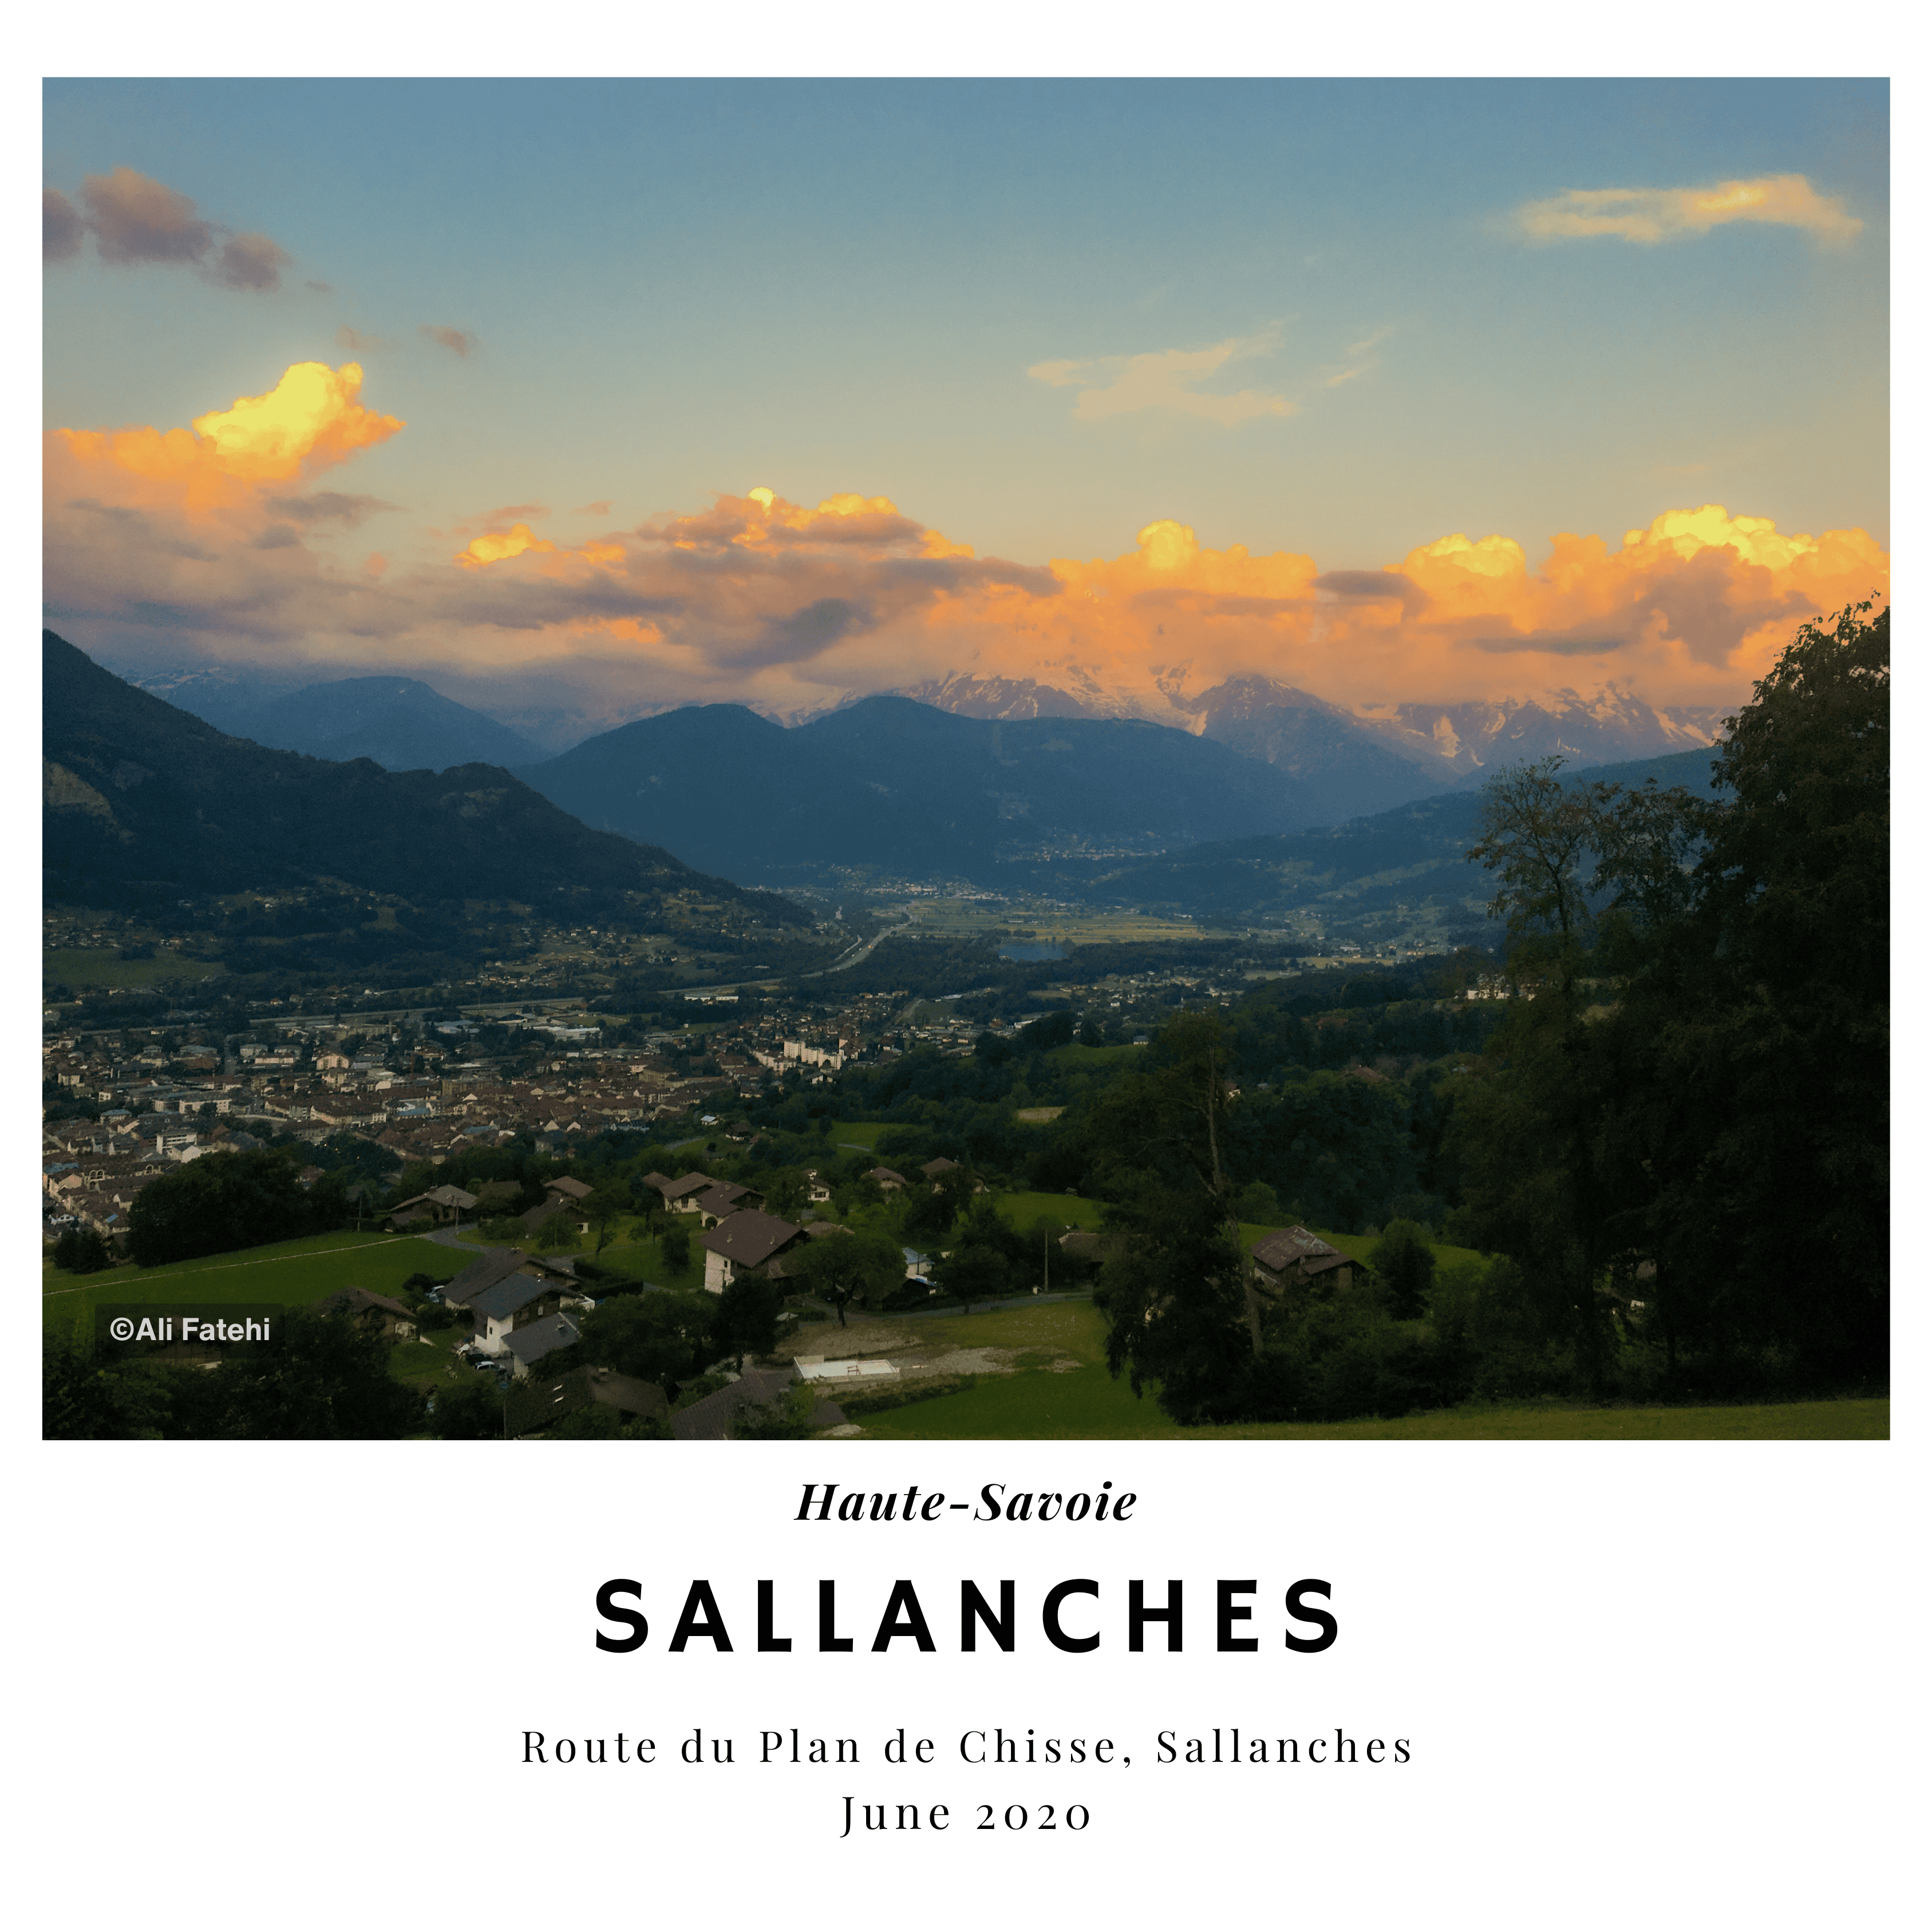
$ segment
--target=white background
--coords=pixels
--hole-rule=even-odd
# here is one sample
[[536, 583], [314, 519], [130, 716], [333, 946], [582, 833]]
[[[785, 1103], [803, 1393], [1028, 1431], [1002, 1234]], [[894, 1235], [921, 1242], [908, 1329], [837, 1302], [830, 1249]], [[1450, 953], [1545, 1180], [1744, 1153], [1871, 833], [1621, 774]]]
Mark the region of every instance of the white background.
[[[42, 1553], [38, 1711], [16, 1748], [56, 1803], [40, 1854], [83, 1887], [89, 1924], [141, 1916], [178, 1888], [200, 1924], [417, 1925], [593, 1911], [851, 1922], [887, 1913], [944, 1928], [1112, 1912], [1132, 1924], [1227, 1910], [1344, 1925], [1890, 1923], [1918, 1810], [1908, 1804], [1912, 1714], [1901, 1702], [1900, 1504], [1892, 1444], [823, 1444], [270, 1445], [258, 1450], [50, 1444], [40, 1450], [29, 1534]], [[1110, 1480], [1140, 1496], [1128, 1525], [796, 1522], [804, 1481], [972, 1494], [982, 1481], [1072, 1491]], [[1407, 1766], [1159, 1766], [1154, 1733], [1220, 1726], [1246, 1735], [1407, 1738]], [[958, 1761], [964, 1730], [1114, 1737], [1131, 1766], [995, 1770]], [[1018, 1648], [958, 1651], [958, 1580], [1008, 1577], [1018, 1586]], [[1126, 1650], [1126, 1580], [1186, 1580], [1186, 1650]], [[523, 1730], [657, 1739], [656, 1766], [524, 1766]], [[1313, 1657], [1286, 1650], [1281, 1594], [1300, 1576], [1327, 1578], [1340, 1640]], [[650, 1640], [629, 1656], [598, 1652], [596, 1590], [609, 1576], [642, 1582]], [[951, 1807], [952, 1830], [838, 1838], [844, 1798]], [[868, 1649], [893, 1579], [914, 1580], [939, 1650]], [[737, 1648], [665, 1648], [691, 1578], [711, 1580]], [[759, 1765], [760, 1731], [856, 1738], [858, 1768]], [[1040, 1632], [1045, 1590], [1075, 1575], [1101, 1582], [1064, 1620], [1102, 1634], [1097, 1652], [1061, 1654]], [[1256, 1654], [1216, 1653], [1214, 1581], [1255, 1576]], [[976, 1831], [979, 1803], [1087, 1806], [1084, 1834]], [[774, 1578], [789, 1655], [756, 1652], [755, 1580]], [[846, 1656], [816, 1651], [816, 1581], [838, 1578]], [[675, 1750], [694, 1726], [735, 1740], [735, 1765], [686, 1766]], [[889, 1768], [878, 1748], [898, 1725], [939, 1747], [932, 1767]]]

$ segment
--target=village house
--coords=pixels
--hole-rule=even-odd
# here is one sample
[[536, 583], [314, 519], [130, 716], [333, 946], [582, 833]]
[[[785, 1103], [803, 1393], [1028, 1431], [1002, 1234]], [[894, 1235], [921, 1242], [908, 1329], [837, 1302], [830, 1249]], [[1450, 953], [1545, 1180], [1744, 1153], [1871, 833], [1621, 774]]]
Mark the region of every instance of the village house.
[[416, 1318], [406, 1305], [393, 1298], [379, 1294], [358, 1286], [348, 1286], [337, 1291], [312, 1306], [311, 1312], [324, 1315], [340, 1312], [370, 1318], [386, 1338], [394, 1342], [415, 1339], [418, 1331]]
[[1256, 1278], [1264, 1287], [1277, 1292], [1290, 1282], [1306, 1285], [1318, 1282], [1325, 1288], [1350, 1287], [1364, 1271], [1360, 1264], [1303, 1227], [1298, 1226], [1274, 1232], [1256, 1244], [1252, 1252]]
[[706, 1251], [704, 1286], [708, 1292], [721, 1294], [727, 1285], [742, 1274], [762, 1270], [806, 1238], [803, 1228], [760, 1210], [752, 1210], [734, 1214], [700, 1235], [699, 1243]]

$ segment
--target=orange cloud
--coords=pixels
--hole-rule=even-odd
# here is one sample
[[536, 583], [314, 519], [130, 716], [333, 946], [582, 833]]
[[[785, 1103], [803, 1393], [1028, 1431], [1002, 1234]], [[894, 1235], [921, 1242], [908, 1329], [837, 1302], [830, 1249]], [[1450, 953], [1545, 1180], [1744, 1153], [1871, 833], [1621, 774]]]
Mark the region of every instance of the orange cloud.
[[261, 396], [238, 398], [230, 407], [196, 418], [192, 431], [143, 427], [116, 431], [56, 430], [82, 466], [115, 467], [178, 497], [190, 512], [237, 503], [254, 484], [313, 476], [394, 434], [405, 426], [400, 419], [368, 410], [358, 400], [363, 371], [352, 362], [333, 370], [320, 362], [291, 365], [273, 390]]
[[1200, 693], [1234, 676], [1263, 676], [1346, 706], [1519, 696], [1613, 686], [1661, 706], [1736, 704], [1801, 621], [1886, 589], [1889, 558], [1862, 530], [1793, 534], [1714, 504], [1666, 510], [1611, 544], [1599, 536], [1559, 532], [1535, 554], [1515, 536], [1450, 532], [1374, 568], [1326, 568], [1311, 554], [1213, 544], [1178, 517], [1155, 518], [1119, 555], [1030, 565], [981, 556], [878, 494], [844, 492], [800, 504], [767, 485], [564, 546], [505, 506], [454, 554], [334, 553], [332, 538], [386, 506], [377, 498], [290, 489], [289, 479], [357, 455], [402, 427], [362, 406], [358, 368], [298, 364], [272, 392], [197, 418], [193, 430], [58, 431], [49, 437], [46, 578], [51, 621], [88, 648], [197, 650], [211, 656], [298, 656], [320, 676], [418, 667], [475, 703], [575, 708], [586, 730], [675, 702], [740, 701], [791, 717], [871, 691], [920, 686], [952, 674], [1030, 680], [1064, 689], [1094, 710], [1192, 726]]
[[519, 522], [506, 532], [487, 532], [473, 539], [454, 560], [464, 567], [477, 568], [530, 552], [554, 552], [557, 547], [550, 540], [536, 538], [526, 524]]
[[1525, 204], [1516, 211], [1516, 220], [1524, 232], [1538, 241], [1612, 237], [1646, 244], [1702, 235], [1714, 226], [1741, 221], [1775, 224], [1804, 230], [1827, 243], [1846, 243], [1862, 231], [1863, 222], [1848, 212], [1840, 197], [1819, 195], [1803, 175], [1790, 175], [1726, 181], [1703, 188], [1571, 190], [1553, 197]]

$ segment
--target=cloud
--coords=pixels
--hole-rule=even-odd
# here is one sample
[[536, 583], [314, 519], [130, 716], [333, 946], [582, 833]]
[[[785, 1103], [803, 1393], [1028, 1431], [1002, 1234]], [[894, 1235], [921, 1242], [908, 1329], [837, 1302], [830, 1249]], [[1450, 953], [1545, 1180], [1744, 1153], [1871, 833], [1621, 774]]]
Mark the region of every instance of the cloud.
[[188, 266], [221, 286], [244, 291], [274, 292], [292, 258], [269, 237], [258, 232], [238, 232], [201, 217], [192, 198], [124, 165], [106, 174], [84, 177], [80, 197], [86, 211], [84, 220], [57, 190], [44, 194], [44, 248], [48, 260], [65, 259], [78, 253], [81, 230], [92, 232], [100, 260], [119, 267], [152, 264]]
[[1324, 568], [1309, 554], [1210, 544], [1178, 517], [1153, 520], [1120, 555], [1028, 563], [982, 556], [880, 495], [854, 491], [800, 504], [766, 485], [570, 544], [544, 531], [542, 505], [505, 505], [452, 556], [451, 536], [399, 538], [376, 554], [338, 555], [337, 537], [388, 506], [380, 497], [291, 484], [373, 448], [402, 427], [360, 402], [361, 369], [297, 364], [269, 393], [196, 418], [194, 429], [58, 431], [48, 436], [45, 578], [50, 621], [86, 649], [297, 664], [313, 677], [412, 670], [483, 708], [574, 709], [587, 731], [678, 702], [741, 701], [783, 717], [954, 673], [1036, 680], [1101, 706], [1186, 724], [1199, 692], [1233, 676], [1264, 676], [1343, 705], [1462, 700], [1615, 684], [1659, 705], [1733, 705], [1802, 621], [1885, 588], [1890, 560], [1862, 530], [1798, 534], [1713, 504], [1667, 510], [1614, 538], [1562, 532], [1532, 552], [1512, 536], [1451, 532], [1372, 568]]
[[346, 322], [338, 328], [334, 339], [338, 346], [352, 356], [380, 352], [392, 346], [387, 340], [372, 333], [361, 332]]
[[612, 500], [605, 499], [598, 500], [578, 507], [569, 513], [574, 515], [590, 515], [598, 517], [608, 517], [612, 508]]
[[345, 527], [355, 527], [370, 514], [398, 510], [400, 506], [372, 495], [351, 494], [333, 491], [319, 491], [305, 496], [278, 496], [265, 499], [265, 507], [270, 513], [304, 524], [322, 522], [339, 522]]
[[79, 252], [86, 230], [83, 219], [68, 197], [58, 189], [43, 188], [43, 262], [52, 262], [70, 258]]
[[190, 517], [241, 503], [253, 484], [309, 478], [392, 436], [405, 426], [400, 419], [370, 410], [358, 401], [363, 370], [352, 362], [332, 370], [323, 364], [305, 362], [290, 366], [272, 391], [262, 395], [238, 398], [230, 407], [196, 418], [192, 430], [139, 427], [114, 431], [56, 430], [52, 435], [89, 470], [101, 464], [141, 481], [148, 500], [173, 506]]
[[232, 289], [273, 291], [280, 286], [280, 270], [291, 264], [292, 258], [266, 236], [255, 232], [234, 235], [224, 244], [212, 270], [215, 279]]
[[1174, 350], [1088, 360], [1047, 361], [1032, 365], [1026, 373], [1034, 379], [1054, 387], [1076, 386], [1081, 392], [1072, 413], [1076, 420], [1098, 421], [1115, 415], [1148, 410], [1167, 410], [1231, 427], [1258, 417], [1289, 416], [1298, 406], [1285, 398], [1246, 389], [1232, 394], [1206, 392], [1194, 387], [1229, 364], [1269, 356], [1281, 346], [1281, 326], [1274, 323], [1252, 336], [1232, 338], [1202, 350]]
[[423, 325], [420, 332], [425, 337], [450, 350], [460, 358], [466, 358], [480, 345], [480, 339], [471, 333], [455, 326]]
[[1805, 230], [1826, 244], [1846, 244], [1862, 230], [1863, 221], [1848, 213], [1840, 197], [1819, 195], [1804, 175], [1786, 175], [1722, 182], [1709, 187], [1692, 188], [1568, 190], [1552, 198], [1526, 203], [1515, 212], [1514, 219], [1524, 233], [1538, 240], [1614, 237], [1646, 245], [1705, 234], [1714, 226], [1739, 221], [1769, 223]]

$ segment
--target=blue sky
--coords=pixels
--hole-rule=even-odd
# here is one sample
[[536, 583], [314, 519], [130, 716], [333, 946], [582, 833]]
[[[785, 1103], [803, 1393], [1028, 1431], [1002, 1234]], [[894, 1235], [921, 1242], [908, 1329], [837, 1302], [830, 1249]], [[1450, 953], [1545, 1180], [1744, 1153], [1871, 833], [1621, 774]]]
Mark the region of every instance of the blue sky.
[[[263, 233], [292, 260], [275, 290], [236, 290], [182, 265], [111, 266], [87, 248], [46, 274], [46, 413], [49, 428], [175, 427], [271, 388], [291, 364], [360, 362], [364, 403], [409, 427], [356, 458], [352, 488], [399, 506], [361, 529], [392, 560], [436, 558], [495, 508], [542, 504], [559, 543], [766, 485], [792, 502], [878, 495], [957, 542], [1024, 564], [1121, 556], [1156, 519], [1190, 526], [1203, 546], [1308, 554], [1325, 570], [1376, 571], [1453, 532], [1512, 537], [1536, 562], [1556, 531], [1622, 536], [1666, 511], [1715, 502], [1789, 532], [1860, 529], [1887, 544], [1888, 106], [1883, 82], [51, 82], [45, 92], [45, 183], [79, 204], [83, 178], [124, 167], [187, 196], [219, 227]], [[1726, 221], [1661, 240], [1532, 236], [1521, 211], [1576, 190], [1669, 192], [1793, 177], [1832, 220]], [[459, 356], [420, 332], [460, 329], [474, 345]], [[1174, 374], [1174, 358], [1219, 356], [1218, 367]]]

